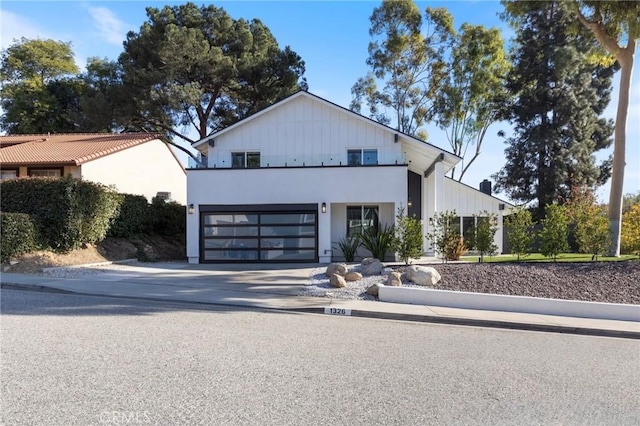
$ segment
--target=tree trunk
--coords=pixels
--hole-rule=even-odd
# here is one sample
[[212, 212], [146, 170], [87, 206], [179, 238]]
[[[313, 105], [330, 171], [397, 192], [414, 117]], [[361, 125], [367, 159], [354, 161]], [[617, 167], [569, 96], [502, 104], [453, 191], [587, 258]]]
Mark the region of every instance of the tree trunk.
[[626, 126], [629, 103], [635, 44], [635, 40], [629, 40], [629, 45], [617, 55], [621, 68], [619, 96], [617, 108], [615, 127], [613, 160], [610, 195], [609, 199], [608, 214], [610, 223], [609, 227], [612, 238], [612, 243], [609, 250], [609, 256], [620, 257], [620, 243], [622, 208], [625, 159], [626, 131]]

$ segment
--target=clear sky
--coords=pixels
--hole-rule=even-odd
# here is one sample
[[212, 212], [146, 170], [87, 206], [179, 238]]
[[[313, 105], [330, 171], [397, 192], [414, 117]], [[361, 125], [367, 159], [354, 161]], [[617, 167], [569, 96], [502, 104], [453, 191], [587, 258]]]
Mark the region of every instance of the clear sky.
[[[282, 47], [288, 45], [302, 57], [306, 64], [306, 76], [309, 86], [309, 91], [347, 108], [351, 100], [351, 88], [357, 79], [367, 73], [369, 16], [382, 1], [217, 1], [213, 4], [226, 10], [233, 18], [260, 19], [271, 31]], [[187, 3], [149, 0], [107, 1], [19, 1], [3, 0], [0, 4], [0, 42], [3, 49], [19, 38], [50, 38], [71, 43], [80, 69], [84, 69], [87, 58], [94, 56], [116, 59], [122, 50], [122, 43], [128, 31], [137, 31], [146, 19], [145, 8]], [[418, 8], [423, 11], [428, 7], [445, 7], [453, 14], [456, 28], [465, 22], [500, 28], [506, 41], [513, 36], [513, 32], [499, 17], [502, 7], [498, 1], [451, 1], [417, 1]], [[640, 64], [635, 64], [627, 136], [627, 148], [624, 193], [640, 191]], [[507, 123], [497, 123], [490, 127], [480, 156], [467, 172], [463, 181], [476, 189], [479, 182], [496, 172], [504, 165], [504, 143], [497, 133], [501, 129], [509, 135], [512, 131]], [[451, 150], [442, 131], [429, 126], [429, 142], [444, 149]], [[617, 101], [617, 74], [611, 103], [606, 112], [607, 117], [614, 118]], [[608, 202], [609, 187], [606, 185], [598, 191], [600, 201]], [[612, 149], [598, 154], [598, 158], [605, 158], [612, 153]], [[198, 5], [212, 3], [195, 1]], [[636, 62], [640, 61], [640, 55], [636, 55]]]

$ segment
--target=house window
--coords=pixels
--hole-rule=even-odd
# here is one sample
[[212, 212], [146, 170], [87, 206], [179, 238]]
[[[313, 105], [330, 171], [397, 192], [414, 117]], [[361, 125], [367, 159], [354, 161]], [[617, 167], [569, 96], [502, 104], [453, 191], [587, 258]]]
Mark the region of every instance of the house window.
[[347, 206], [347, 237], [353, 237], [369, 229], [378, 227], [379, 221], [379, 211], [378, 206]]
[[17, 178], [18, 176], [18, 170], [16, 169], [5, 169], [0, 171], [0, 180], [4, 180]]
[[374, 165], [378, 164], [378, 153], [377, 149], [348, 149], [348, 165]]
[[232, 160], [232, 168], [256, 168], [260, 167], [260, 152], [231, 152]]
[[63, 168], [28, 168], [28, 176], [45, 177], [62, 177]]

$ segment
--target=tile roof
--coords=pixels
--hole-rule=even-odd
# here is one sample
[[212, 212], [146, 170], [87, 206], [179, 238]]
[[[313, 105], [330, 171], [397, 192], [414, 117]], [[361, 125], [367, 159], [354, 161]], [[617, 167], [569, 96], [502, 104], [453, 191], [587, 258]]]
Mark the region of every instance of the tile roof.
[[119, 134], [97, 133], [79, 134], [21, 135], [0, 136], [0, 164], [5, 165], [53, 164], [64, 165], [79, 165], [115, 152], [123, 150], [152, 140], [161, 138], [162, 134], [148, 133], [123, 133]]

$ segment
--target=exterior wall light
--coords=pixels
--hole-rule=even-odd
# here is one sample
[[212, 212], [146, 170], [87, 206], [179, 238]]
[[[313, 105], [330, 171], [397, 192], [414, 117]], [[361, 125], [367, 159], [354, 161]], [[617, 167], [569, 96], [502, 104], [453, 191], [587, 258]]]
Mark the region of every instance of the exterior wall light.
[[321, 211], [322, 213], [326, 213], [326, 204], [324, 201], [321, 206]]
[[188, 214], [192, 215], [193, 213], [194, 215], [195, 211], [194, 204], [189, 204], [188, 207]]
[[428, 220], [429, 226], [433, 226], [434, 224], [433, 218], [431, 216]]
[[492, 224], [494, 227], [498, 225], [498, 219], [495, 215], [492, 219]]
[[408, 208], [412, 208], [412, 201], [413, 200], [409, 199], [407, 204], [408, 206]]

